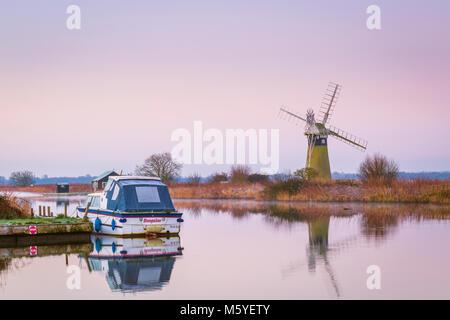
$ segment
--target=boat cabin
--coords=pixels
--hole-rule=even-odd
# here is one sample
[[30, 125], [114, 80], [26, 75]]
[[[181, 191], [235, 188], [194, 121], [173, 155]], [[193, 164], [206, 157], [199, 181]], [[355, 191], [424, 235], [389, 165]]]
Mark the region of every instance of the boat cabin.
[[102, 210], [122, 212], [176, 212], [169, 193], [168, 187], [161, 182], [159, 178], [149, 177], [119, 176], [112, 176], [108, 181], [103, 192], [90, 194], [86, 202], [90, 204], [90, 209], [95, 210]]

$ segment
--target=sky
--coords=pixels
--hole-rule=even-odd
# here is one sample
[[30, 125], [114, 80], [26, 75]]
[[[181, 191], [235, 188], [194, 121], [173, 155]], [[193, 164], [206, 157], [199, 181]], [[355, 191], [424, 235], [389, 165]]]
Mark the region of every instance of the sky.
[[[279, 172], [304, 168], [307, 146], [302, 126], [297, 126], [277, 116], [279, 107], [285, 105], [302, 115], [309, 107], [317, 111], [329, 80], [340, 83], [343, 88], [330, 124], [369, 141], [365, 154], [331, 138], [329, 144], [331, 171], [355, 172], [365, 156], [379, 152], [397, 161], [402, 171], [431, 171], [450, 170], [449, 126], [450, 110], [450, 1], [386, 1], [374, 0], [324, 1], [262, 0], [116, 1], [52, 0], [32, 1], [13, 0], [0, 2], [0, 176], [9, 176], [13, 170], [31, 170], [37, 175], [62, 176], [97, 175], [109, 168], [131, 172], [151, 154], [171, 151], [175, 144], [170, 138], [175, 129], [185, 128], [193, 133], [193, 121], [201, 121], [205, 129], [279, 129]], [[81, 30], [69, 30], [66, 25], [68, 5], [78, 5], [81, 10]], [[369, 30], [366, 25], [368, 6], [374, 4], [381, 8], [381, 30]], [[187, 175], [196, 172], [206, 175], [218, 170], [226, 170], [229, 165], [184, 165], [182, 174]]]

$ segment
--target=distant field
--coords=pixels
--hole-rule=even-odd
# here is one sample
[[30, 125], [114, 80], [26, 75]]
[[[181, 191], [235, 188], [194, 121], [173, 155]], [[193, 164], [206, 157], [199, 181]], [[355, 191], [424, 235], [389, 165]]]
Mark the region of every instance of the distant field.
[[[36, 185], [27, 187], [22, 187], [7, 185], [0, 185], [0, 191], [9, 191], [24, 192], [47, 193], [56, 193], [56, 184], [44, 184], [40, 185]], [[87, 192], [92, 192], [91, 184], [70, 184], [69, 189], [70, 193]]]

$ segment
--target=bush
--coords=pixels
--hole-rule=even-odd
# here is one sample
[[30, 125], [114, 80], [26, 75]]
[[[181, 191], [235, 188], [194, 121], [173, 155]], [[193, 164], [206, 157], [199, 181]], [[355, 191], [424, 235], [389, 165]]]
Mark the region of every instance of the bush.
[[276, 198], [278, 194], [285, 192], [286, 193], [290, 196], [297, 194], [304, 185], [304, 180], [297, 178], [291, 178], [284, 181], [274, 183], [267, 187], [264, 191], [264, 192], [269, 198], [274, 199]]
[[299, 178], [301, 179], [308, 180], [316, 178], [318, 175], [318, 171], [312, 168], [303, 168], [298, 170], [297, 169], [294, 173], [294, 176]]
[[221, 173], [216, 173], [211, 176], [210, 182], [217, 183], [221, 182], [225, 182], [228, 181], [228, 177], [227, 173], [223, 172]]
[[249, 181], [247, 182], [256, 183], [264, 183], [268, 181], [269, 179], [268, 175], [258, 174], [250, 174], [247, 179]]
[[248, 177], [250, 174], [250, 169], [248, 166], [242, 165], [236, 165], [231, 168], [230, 178], [231, 182], [236, 183], [244, 183], [248, 181]]
[[376, 155], [366, 157], [366, 159], [360, 164], [358, 176], [362, 181], [371, 182], [391, 182], [397, 179], [399, 172], [399, 168], [394, 160], [389, 160], [384, 156], [380, 154], [374, 154]]

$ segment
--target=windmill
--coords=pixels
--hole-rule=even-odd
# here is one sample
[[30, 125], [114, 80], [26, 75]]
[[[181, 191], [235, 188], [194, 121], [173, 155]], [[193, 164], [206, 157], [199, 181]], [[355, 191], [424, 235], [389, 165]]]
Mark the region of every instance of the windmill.
[[316, 123], [314, 111], [311, 109], [307, 109], [306, 118], [300, 116], [290, 111], [284, 107], [280, 107], [280, 115], [286, 115], [289, 120], [299, 121], [300, 120], [305, 122], [305, 134], [307, 138], [308, 144], [306, 164], [306, 168], [311, 168], [318, 172], [318, 178], [331, 179], [331, 175], [328, 152], [327, 141], [329, 135], [356, 148], [361, 151], [365, 151], [367, 147], [367, 141], [335, 127], [327, 124], [332, 114], [342, 87], [338, 84], [330, 82], [327, 88], [323, 99], [321, 105], [319, 113], [320, 120]]

